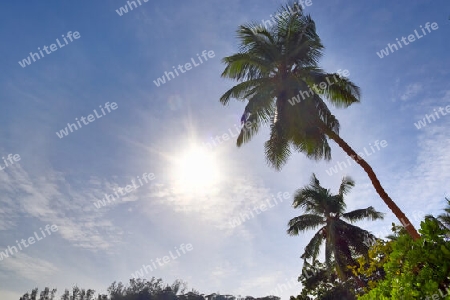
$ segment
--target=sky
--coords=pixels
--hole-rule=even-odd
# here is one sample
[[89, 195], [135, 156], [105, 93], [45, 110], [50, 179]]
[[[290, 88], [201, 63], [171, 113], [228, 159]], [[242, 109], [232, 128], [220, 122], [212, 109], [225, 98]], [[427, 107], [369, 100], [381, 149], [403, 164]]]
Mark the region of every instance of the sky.
[[[75, 285], [102, 293], [114, 281], [126, 282], [140, 271], [143, 278], [161, 278], [168, 283], [181, 279], [200, 292], [258, 296], [273, 294], [285, 299], [300, 292], [302, 286], [293, 283], [301, 272], [303, 248], [315, 232], [309, 231], [295, 238], [286, 234], [288, 220], [303, 213], [291, 207], [293, 194], [308, 183], [314, 172], [324, 187], [336, 193], [343, 176], [351, 176], [357, 184], [346, 197], [347, 210], [372, 207], [386, 214], [384, 220], [356, 223], [382, 238], [396, 219], [376, 193], [368, 177], [359, 166], [347, 162], [347, 155], [331, 141], [332, 161], [310, 161], [302, 153], [294, 153], [280, 172], [266, 165], [263, 146], [269, 135], [266, 127], [251, 141], [238, 149], [235, 142], [245, 104], [234, 100], [225, 107], [218, 100], [235, 82], [219, 77], [224, 68], [221, 59], [238, 51], [237, 26], [251, 22], [260, 23], [271, 18], [284, 1], [144, 1], [125, 12], [126, 1], [10, 1], [2, 3], [0, 62], [0, 96], [2, 107], [0, 122], [0, 252], [6, 253], [0, 261], [0, 299], [15, 300], [34, 287], [58, 288], [58, 293]], [[313, 17], [325, 48], [320, 66], [329, 73], [347, 69], [348, 77], [362, 89], [361, 102], [346, 109], [331, 109], [341, 123], [340, 136], [358, 152], [364, 152], [386, 191], [417, 227], [424, 214], [440, 214], [450, 193], [450, 61], [449, 56], [450, 4], [443, 0], [391, 1], [381, 0], [376, 2], [311, 0], [304, 10]], [[266, 202], [265, 210], [254, 211]]]

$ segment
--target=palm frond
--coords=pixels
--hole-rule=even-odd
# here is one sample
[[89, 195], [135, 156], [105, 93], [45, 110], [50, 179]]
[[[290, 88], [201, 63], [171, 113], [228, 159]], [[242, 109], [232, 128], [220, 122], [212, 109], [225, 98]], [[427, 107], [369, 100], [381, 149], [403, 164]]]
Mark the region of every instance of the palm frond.
[[351, 188], [355, 186], [355, 182], [351, 177], [347, 176], [343, 177], [343, 178], [339, 188], [339, 195], [343, 197], [345, 195], [351, 190]]
[[271, 131], [269, 140], [265, 142], [265, 154], [267, 163], [271, 166], [278, 170], [280, 170], [286, 163], [291, 154], [290, 147], [288, 139], [285, 138], [283, 134], [283, 128], [280, 126], [281, 124], [277, 122], [277, 123], [271, 125]]
[[370, 207], [369, 207], [365, 209], [360, 209], [356, 210], [346, 213], [342, 214], [342, 218], [347, 220], [351, 222], [351, 223], [362, 220], [366, 219], [370, 220], [374, 220], [383, 219], [384, 217], [384, 213], [379, 212], [375, 210], [371, 205]]
[[255, 80], [250, 80], [242, 82], [235, 86], [230, 89], [221, 96], [220, 101], [223, 105], [227, 105], [228, 104], [230, 99], [233, 98], [241, 100], [243, 100], [249, 97], [253, 94], [255, 93], [255, 89], [259, 87], [263, 84], [264, 79], [253, 79]]
[[302, 258], [306, 260], [306, 259], [310, 259], [315, 260], [319, 254], [320, 252], [320, 248], [322, 245], [324, 238], [324, 232], [323, 234], [324, 227], [323, 227], [316, 233], [310, 241], [305, 248], [304, 252], [301, 257]]
[[349, 78], [342, 77], [338, 74], [334, 73], [310, 72], [308, 75], [307, 80], [310, 85], [315, 87], [315, 92], [320, 95], [324, 95], [328, 99], [330, 103], [339, 108], [342, 107], [347, 107], [354, 103], [360, 102], [361, 93], [360, 88], [348, 79]]
[[324, 188], [320, 185], [320, 182], [317, 178], [313, 172], [310, 180], [310, 184], [304, 188], [296, 191], [294, 195], [293, 206], [295, 208], [300, 208], [304, 209], [308, 213], [314, 213], [320, 215], [325, 215], [328, 210], [329, 201], [330, 195], [329, 191]]
[[256, 57], [250, 53], [238, 53], [231, 56], [223, 58], [221, 61], [227, 65], [221, 75], [222, 77], [234, 79], [238, 81], [243, 80], [251, 80], [265, 77], [270, 71], [269, 67], [263, 59]]
[[323, 217], [317, 215], [311, 214], [305, 214], [294, 218], [290, 220], [288, 224], [289, 228], [287, 231], [288, 234], [292, 236], [297, 235], [301, 232], [311, 229], [315, 229], [322, 225], [324, 225], [325, 221]]

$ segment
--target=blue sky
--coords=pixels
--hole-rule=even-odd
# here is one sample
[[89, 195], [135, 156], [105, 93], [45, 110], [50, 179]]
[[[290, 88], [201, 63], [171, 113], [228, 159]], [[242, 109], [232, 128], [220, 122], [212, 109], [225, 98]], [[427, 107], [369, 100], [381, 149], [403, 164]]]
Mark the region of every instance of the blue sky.
[[[357, 184], [347, 198], [348, 210], [371, 206], [386, 213], [385, 220], [358, 224], [374, 233], [385, 231], [395, 219], [375, 192], [366, 174], [354, 164], [331, 175], [325, 171], [348, 158], [332, 141], [332, 162], [310, 162], [304, 155], [295, 153], [280, 173], [266, 166], [263, 145], [269, 134], [266, 128], [246, 146], [237, 149], [234, 137], [207, 148], [211, 138], [235, 131], [245, 104], [235, 101], [225, 108], [217, 100], [234, 82], [219, 78], [224, 67], [220, 59], [237, 51], [236, 29], [241, 23], [266, 21], [284, 1], [232, 1], [147, 2], [120, 17], [116, 11], [127, 1], [90, 2], [49, 0], [44, 2], [10, 2], [2, 4], [0, 62], [0, 95], [3, 106], [0, 121], [0, 157], [17, 154], [21, 157], [0, 171], [0, 252], [17, 245], [15, 241], [41, 234], [46, 225], [57, 225], [58, 231], [0, 261], [0, 299], [12, 300], [35, 287], [56, 287], [60, 291], [74, 285], [103, 292], [114, 281], [127, 282], [137, 270], [189, 243], [193, 248], [144, 276], [162, 278], [168, 283], [180, 278], [201, 292], [259, 296], [266, 295], [300, 275], [302, 263], [300, 256], [313, 231], [295, 238], [286, 234], [288, 220], [302, 213], [291, 208], [292, 196], [237, 226], [230, 226], [233, 219], [279, 193], [292, 193], [307, 184], [313, 171], [325, 187], [335, 192], [344, 174], [352, 176]], [[371, 4], [354, 1], [313, 1], [305, 11], [312, 16], [326, 49], [320, 65], [329, 72], [347, 69], [350, 77], [362, 90], [362, 102], [344, 110], [333, 109], [341, 124], [341, 136], [357, 151], [369, 150], [377, 139], [388, 144], [367, 158], [387, 191], [417, 226], [421, 216], [429, 213], [438, 214], [445, 205], [445, 196], [450, 196], [450, 115], [442, 115], [419, 130], [414, 124], [435, 110], [450, 105], [449, 1], [381, 1]], [[437, 29], [381, 59], [376, 53], [398, 38], [412, 34], [427, 22], [439, 24]], [[177, 65], [189, 63], [205, 50], [214, 52], [214, 57], [158, 87], [152, 82]], [[45, 45], [49, 46], [70, 31], [79, 32], [80, 37], [23, 68], [17, 63]], [[155, 177], [136, 189], [130, 189], [113, 202], [98, 208], [93, 203], [141, 178], [145, 172]], [[87, 117], [95, 110], [102, 116], [61, 138], [55, 134], [82, 116]], [[299, 293], [301, 286], [292, 286], [277, 294], [284, 299]], [[107, 104], [117, 103], [116, 109], [102, 115], [99, 108]]]

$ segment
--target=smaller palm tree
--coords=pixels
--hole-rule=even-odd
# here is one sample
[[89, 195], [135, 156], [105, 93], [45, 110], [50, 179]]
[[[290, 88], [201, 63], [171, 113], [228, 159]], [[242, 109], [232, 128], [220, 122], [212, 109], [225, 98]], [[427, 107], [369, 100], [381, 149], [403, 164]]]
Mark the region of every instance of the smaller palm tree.
[[289, 228], [287, 231], [289, 235], [296, 235], [307, 230], [320, 228], [305, 248], [305, 251], [301, 258], [316, 261], [319, 254], [321, 246], [325, 241], [325, 263], [330, 270], [335, 266], [337, 274], [341, 280], [347, 279], [351, 272], [347, 266], [352, 266], [356, 265], [355, 257], [362, 255], [366, 256], [370, 246], [366, 240], [375, 238], [369, 232], [351, 224], [364, 219], [374, 220], [383, 219], [383, 214], [377, 211], [371, 206], [365, 209], [360, 209], [345, 213], [346, 205], [344, 201], [344, 197], [356, 183], [349, 177], [344, 177], [340, 186], [338, 194], [334, 195], [330, 193], [330, 190], [323, 188], [313, 173], [310, 185], [298, 190], [294, 196], [293, 207], [304, 209], [305, 214], [291, 219], [288, 224]]
[[445, 198], [448, 206], [443, 210], [446, 212], [440, 215], [439, 215], [437, 219], [448, 229], [450, 229], [450, 200], [449, 198]]

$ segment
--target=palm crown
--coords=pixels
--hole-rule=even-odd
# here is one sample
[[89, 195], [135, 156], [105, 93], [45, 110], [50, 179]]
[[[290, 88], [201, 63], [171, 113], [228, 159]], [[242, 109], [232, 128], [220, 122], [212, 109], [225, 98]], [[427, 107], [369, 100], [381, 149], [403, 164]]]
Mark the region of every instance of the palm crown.
[[[243, 122], [250, 122], [251, 126], [246, 126], [242, 129], [237, 142], [238, 146], [250, 140], [263, 123], [270, 123], [271, 127], [270, 139], [265, 144], [266, 156], [270, 164], [279, 169], [288, 159], [291, 145], [313, 159], [330, 159], [331, 155], [324, 129], [326, 128], [338, 134], [339, 130], [339, 122], [324, 103], [324, 98], [337, 107], [345, 107], [359, 101], [360, 93], [359, 88], [347, 79], [337, 74], [326, 73], [318, 67], [318, 61], [322, 55], [323, 46], [315, 28], [315, 24], [311, 17], [303, 15], [299, 7], [296, 13], [287, 15], [281, 13], [277, 25], [269, 29], [252, 24], [240, 26], [238, 36], [241, 41], [240, 52], [222, 60], [227, 65], [221, 76], [241, 81], [229, 90], [220, 99], [223, 104], [227, 104], [231, 97], [248, 101], [243, 116]], [[288, 100], [299, 95], [309, 95], [303, 100], [293, 106]], [[320, 89], [320, 83], [326, 83], [326, 88]]]

